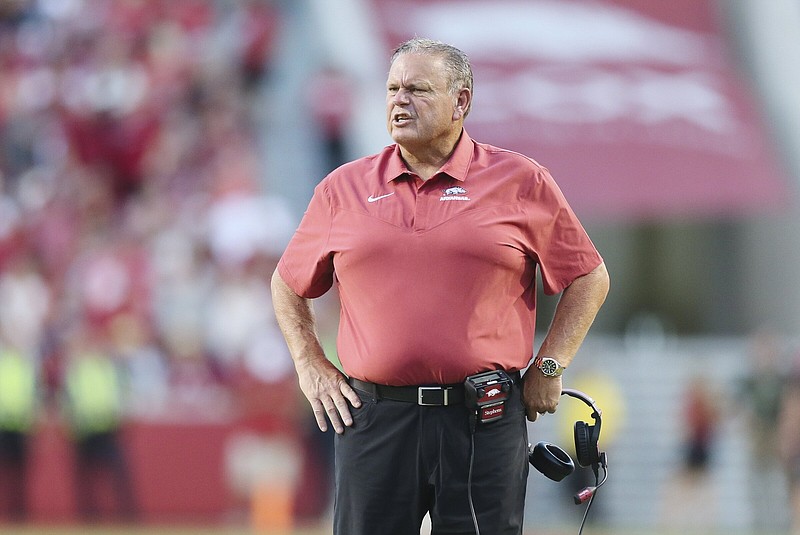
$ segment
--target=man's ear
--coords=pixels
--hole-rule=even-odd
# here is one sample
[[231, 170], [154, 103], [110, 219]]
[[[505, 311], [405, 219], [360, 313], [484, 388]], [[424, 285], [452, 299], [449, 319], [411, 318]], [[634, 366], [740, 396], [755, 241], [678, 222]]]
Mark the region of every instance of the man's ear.
[[455, 105], [455, 108], [453, 114], [453, 120], [463, 120], [466, 116], [470, 108], [472, 95], [469, 89], [463, 88], [459, 91]]

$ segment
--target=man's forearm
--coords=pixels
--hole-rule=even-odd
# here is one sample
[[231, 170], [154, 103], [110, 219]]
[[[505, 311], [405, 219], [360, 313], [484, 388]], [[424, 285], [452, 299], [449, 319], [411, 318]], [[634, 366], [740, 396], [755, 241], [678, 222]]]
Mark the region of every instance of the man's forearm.
[[311, 300], [298, 296], [286, 283], [275, 270], [271, 282], [273, 305], [278, 324], [286, 340], [288, 348], [296, 366], [301, 366], [308, 361], [326, 357], [323, 350], [316, 331], [316, 321]]
[[568, 287], [564, 291], [559, 301], [549, 329], [539, 351], [540, 355], [548, 356], [556, 359], [563, 366], [569, 365], [586, 336], [595, 318], [607, 295], [609, 288], [609, 278], [605, 265], [601, 263], [598, 267], [588, 274], [578, 278]]
[[327, 359], [320, 343], [316, 330], [316, 323], [311, 301], [296, 294], [285, 282], [276, 270], [272, 278], [272, 287], [273, 305], [278, 323], [284, 335], [298, 375], [300, 389], [308, 400], [311, 406], [319, 429], [324, 432], [328, 427], [326, 418], [330, 420], [336, 433], [343, 433], [346, 426], [350, 426], [354, 423], [349, 406], [360, 407], [361, 403], [357, 393], [351, 388], [343, 374]]

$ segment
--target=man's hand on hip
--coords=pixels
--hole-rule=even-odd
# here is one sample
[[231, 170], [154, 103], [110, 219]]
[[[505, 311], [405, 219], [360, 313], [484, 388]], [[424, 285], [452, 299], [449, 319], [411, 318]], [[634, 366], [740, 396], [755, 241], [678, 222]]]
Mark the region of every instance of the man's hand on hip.
[[297, 365], [300, 388], [310, 403], [318, 426], [321, 431], [327, 431], [326, 415], [330, 421], [336, 433], [340, 434], [344, 432], [344, 426], [352, 426], [353, 420], [349, 409], [348, 400], [355, 408], [360, 407], [361, 401], [356, 393], [347, 382], [343, 374], [326, 358], [320, 358]]

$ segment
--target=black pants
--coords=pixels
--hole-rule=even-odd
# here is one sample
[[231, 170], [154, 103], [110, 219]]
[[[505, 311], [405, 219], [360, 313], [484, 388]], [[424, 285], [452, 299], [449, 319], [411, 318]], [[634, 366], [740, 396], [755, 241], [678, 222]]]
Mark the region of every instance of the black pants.
[[27, 444], [27, 434], [18, 431], [0, 430], [0, 497], [4, 494], [9, 498], [6, 507], [0, 507], [0, 519], [4, 512], [8, 514], [9, 518], [16, 521], [21, 521], [25, 519], [27, 513], [26, 494], [26, 474], [28, 453]]
[[[468, 489], [472, 440], [469, 412], [463, 405], [444, 407], [427, 407], [405, 402], [374, 399], [371, 394], [358, 391], [362, 401], [361, 409], [353, 409], [354, 425], [335, 437], [336, 479], [334, 529], [335, 535], [418, 535], [423, 517], [430, 511], [433, 534], [475, 534]], [[513, 390], [503, 419], [486, 424], [478, 424], [474, 437], [471, 493], [481, 535], [520, 535], [522, 531], [526, 483], [528, 473], [526, 420], [518, 383]]]
[[118, 519], [130, 521], [135, 520], [137, 509], [132, 482], [124, 454], [115, 432], [91, 434], [76, 441], [76, 490], [79, 512], [82, 518], [87, 521], [98, 520], [100, 515], [99, 499], [95, 488], [97, 478], [104, 473], [110, 476], [116, 500], [116, 515]]

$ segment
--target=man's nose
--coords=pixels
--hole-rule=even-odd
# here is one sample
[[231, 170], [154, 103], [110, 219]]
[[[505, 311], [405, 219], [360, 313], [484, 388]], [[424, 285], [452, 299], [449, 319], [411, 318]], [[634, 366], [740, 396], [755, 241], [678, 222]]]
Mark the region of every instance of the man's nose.
[[392, 101], [397, 103], [404, 104], [408, 103], [409, 101], [410, 92], [402, 87], [396, 91], [392, 97]]

